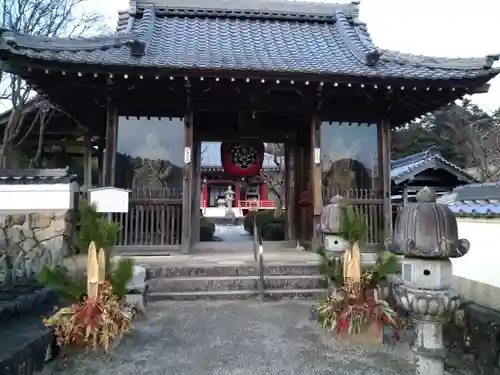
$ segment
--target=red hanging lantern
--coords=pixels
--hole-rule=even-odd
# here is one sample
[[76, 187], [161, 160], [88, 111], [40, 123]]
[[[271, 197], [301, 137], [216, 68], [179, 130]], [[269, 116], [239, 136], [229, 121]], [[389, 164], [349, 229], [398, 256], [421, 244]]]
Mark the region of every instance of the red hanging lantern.
[[260, 142], [222, 142], [221, 147], [221, 159], [224, 170], [231, 175], [238, 176], [245, 176], [245, 177], [258, 175], [262, 167], [264, 156], [264, 144]]

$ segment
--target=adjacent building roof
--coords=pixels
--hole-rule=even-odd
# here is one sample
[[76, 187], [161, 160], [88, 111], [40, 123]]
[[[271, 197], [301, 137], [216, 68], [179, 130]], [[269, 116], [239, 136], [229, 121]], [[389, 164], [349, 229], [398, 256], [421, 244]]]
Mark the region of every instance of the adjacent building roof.
[[456, 165], [448, 161], [437, 151], [433, 149], [429, 149], [429, 150], [406, 157], [391, 162], [391, 179], [396, 184], [400, 184], [411, 179], [417, 175], [429, 169], [442, 169], [449, 172], [465, 183], [477, 182], [477, 180], [465, 171]]
[[462, 186], [454, 189], [452, 199], [448, 200], [449, 208], [458, 216], [489, 217], [500, 217], [500, 183], [496, 182], [491, 183], [471, 184]]
[[358, 19], [359, 3], [339, 4], [276, 0], [131, 0], [129, 10], [120, 14], [116, 35], [82, 39], [52, 38], [23, 35], [3, 30], [0, 54], [5, 59], [14, 55], [36, 60], [53, 61], [74, 64], [91, 64], [101, 66], [155, 68], [178, 70], [186, 69], [263, 72], [358, 76], [378, 78], [404, 78], [422, 80], [472, 79], [482, 77], [487, 80], [499, 72], [491, 66], [499, 55], [493, 55], [481, 58], [451, 59], [412, 55], [376, 48], [369, 34], [366, 25]]
[[69, 168], [64, 168], [60, 169], [0, 169], [0, 185], [11, 184], [63, 184], [72, 182], [77, 179], [77, 175], [70, 173]]
[[[207, 169], [222, 170], [221, 153], [221, 142], [202, 142], [201, 159], [201, 167]], [[262, 168], [269, 170], [279, 170], [280, 166], [277, 165], [275, 161], [275, 156], [265, 152]], [[279, 164], [282, 157], [278, 157], [278, 162]]]

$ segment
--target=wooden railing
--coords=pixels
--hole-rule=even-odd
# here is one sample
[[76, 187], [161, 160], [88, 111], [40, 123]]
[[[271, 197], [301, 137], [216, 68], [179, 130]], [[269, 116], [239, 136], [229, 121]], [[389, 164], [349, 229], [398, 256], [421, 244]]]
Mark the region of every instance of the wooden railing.
[[275, 202], [270, 200], [243, 200], [239, 202], [239, 207], [243, 209], [275, 209]]
[[336, 195], [340, 195], [344, 198], [344, 202], [353, 206], [355, 210], [359, 213], [366, 219], [367, 235], [367, 244], [379, 244], [384, 242], [384, 200], [380, 191], [378, 191], [367, 189], [349, 189], [342, 192], [327, 189], [323, 189], [323, 197], [329, 197], [330, 198]]
[[[241, 200], [239, 201], [238, 201], [235, 208], [248, 209], [275, 209], [275, 201], [267, 200]], [[200, 209], [201, 207], [203, 213], [205, 213], [206, 209], [207, 208], [208, 208], [206, 200], [201, 200], [200, 203]]]
[[117, 240], [116, 246], [123, 247], [145, 247], [176, 248], [180, 247], [181, 241], [182, 217], [182, 200], [181, 191], [174, 189], [138, 188], [132, 191], [130, 196], [129, 207], [129, 212], [114, 214], [114, 221], [118, 223], [120, 229]]

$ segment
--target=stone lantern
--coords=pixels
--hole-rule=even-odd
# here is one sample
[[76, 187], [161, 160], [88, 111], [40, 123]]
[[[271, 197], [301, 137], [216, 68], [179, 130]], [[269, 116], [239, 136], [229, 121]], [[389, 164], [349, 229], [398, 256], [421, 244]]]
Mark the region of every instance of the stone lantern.
[[402, 263], [402, 276], [393, 283], [393, 294], [398, 304], [410, 313], [415, 323], [414, 347], [417, 358], [417, 375], [443, 375], [445, 350], [443, 340], [443, 326], [451, 317], [460, 304], [460, 295], [451, 288], [452, 270], [451, 258], [460, 258], [468, 252], [470, 245], [466, 239], [458, 239], [458, 234], [456, 218], [447, 205], [436, 203], [436, 193], [431, 189], [426, 187], [419, 191], [416, 197], [417, 202], [405, 205], [397, 217], [393, 237], [387, 240], [387, 249], [395, 254], [404, 256]]
[[340, 210], [343, 197], [337, 195], [331, 199], [330, 204], [324, 207], [321, 217], [321, 230], [323, 234], [325, 250], [334, 253], [334, 256], [341, 257], [347, 249], [349, 244], [344, 240], [340, 234]]

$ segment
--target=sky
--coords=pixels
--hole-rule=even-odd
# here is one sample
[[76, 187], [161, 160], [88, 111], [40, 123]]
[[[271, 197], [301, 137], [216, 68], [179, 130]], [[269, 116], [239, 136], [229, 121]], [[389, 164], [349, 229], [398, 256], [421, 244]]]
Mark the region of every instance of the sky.
[[[360, 11], [360, 19], [368, 24], [368, 29], [376, 45], [381, 48], [416, 54], [445, 57], [480, 57], [492, 54], [500, 54], [500, 28], [497, 24], [500, 11], [500, 1], [496, 0], [361, 0]], [[472, 97], [473, 101], [489, 113], [500, 106], [500, 76], [490, 82], [491, 86], [490, 91], [486, 94], [477, 94]], [[128, 0], [91, 0], [94, 7], [108, 17], [111, 23], [115, 24], [118, 10], [128, 9]], [[500, 67], [500, 61], [494, 65]], [[350, 2], [341, 0], [336, 2]]]

